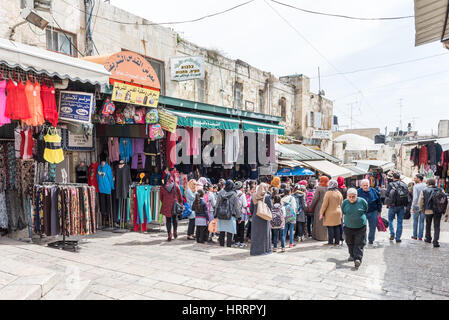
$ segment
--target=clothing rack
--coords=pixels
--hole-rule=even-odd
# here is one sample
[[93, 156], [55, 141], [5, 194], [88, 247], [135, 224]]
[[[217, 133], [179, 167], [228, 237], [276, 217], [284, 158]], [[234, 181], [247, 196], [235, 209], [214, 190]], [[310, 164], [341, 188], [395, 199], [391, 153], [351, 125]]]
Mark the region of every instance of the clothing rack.
[[29, 79], [34, 81], [36, 78], [40, 85], [44, 85], [44, 80], [46, 84], [50, 84], [54, 85], [56, 83], [63, 83], [59, 78], [54, 78], [44, 73], [38, 73], [33, 70], [24, 70], [19, 67], [12, 68], [7, 65], [3, 63], [0, 63], [0, 80], [7, 80], [11, 79], [14, 81], [18, 81], [20, 75], [20, 79], [24, 82]]
[[[78, 244], [78, 240], [66, 240], [65, 230], [63, 230], [63, 240], [58, 240], [47, 244], [50, 248], [66, 250], [67, 251], [77, 252], [79, 248]], [[58, 183], [48, 182], [44, 182], [43, 181], [42, 186], [68, 186], [81, 187], [88, 186], [87, 184], [75, 183]], [[62, 223], [65, 228], [66, 223], [65, 222], [65, 215], [62, 215]]]

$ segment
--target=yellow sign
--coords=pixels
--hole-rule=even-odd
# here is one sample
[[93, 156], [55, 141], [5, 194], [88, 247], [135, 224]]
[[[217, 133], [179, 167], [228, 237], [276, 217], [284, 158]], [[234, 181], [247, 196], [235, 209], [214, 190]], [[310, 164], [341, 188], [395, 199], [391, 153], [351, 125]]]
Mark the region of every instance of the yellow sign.
[[115, 81], [113, 89], [112, 100], [115, 101], [149, 107], [157, 107], [158, 103], [159, 97], [160, 92], [155, 90], [139, 87], [122, 83], [116, 82]]
[[176, 132], [177, 123], [178, 119], [177, 116], [174, 115], [170, 113], [166, 112], [162, 110], [159, 110], [158, 113], [159, 119], [159, 123], [163, 129], [172, 133]]

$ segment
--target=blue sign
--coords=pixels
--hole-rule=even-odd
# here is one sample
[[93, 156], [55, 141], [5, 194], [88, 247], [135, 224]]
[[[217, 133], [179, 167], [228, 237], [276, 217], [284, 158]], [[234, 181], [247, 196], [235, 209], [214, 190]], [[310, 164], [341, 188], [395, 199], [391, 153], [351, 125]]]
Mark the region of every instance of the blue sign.
[[90, 123], [91, 121], [91, 115], [93, 103], [93, 94], [84, 92], [60, 91], [59, 110], [59, 120], [63, 120], [71, 122]]

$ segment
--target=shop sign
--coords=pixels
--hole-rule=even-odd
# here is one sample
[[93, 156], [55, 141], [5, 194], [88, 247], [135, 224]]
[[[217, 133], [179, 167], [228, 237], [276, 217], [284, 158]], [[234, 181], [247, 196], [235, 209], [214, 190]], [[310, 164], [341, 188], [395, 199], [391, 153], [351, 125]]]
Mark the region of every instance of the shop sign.
[[171, 67], [171, 80], [176, 81], [182, 81], [196, 79], [204, 79], [204, 57], [198, 56], [196, 57], [192, 56], [187, 57], [173, 57], [170, 59]]
[[111, 72], [111, 78], [150, 87], [156, 89], [160, 89], [160, 83], [155, 71], [149, 62], [143, 57], [138, 54], [128, 51], [123, 51], [112, 55], [108, 59], [104, 64], [105, 69]]
[[93, 103], [93, 94], [84, 92], [60, 91], [59, 108], [59, 120], [63, 120], [71, 122], [87, 123], [91, 123], [91, 115]]
[[61, 135], [63, 140], [64, 150], [71, 151], [93, 151], [94, 147], [95, 134], [89, 135], [79, 134], [75, 134], [66, 129], [62, 129]]
[[332, 135], [331, 131], [327, 130], [314, 130], [313, 139], [325, 139], [330, 140], [332, 139]]
[[168, 112], [162, 111], [164, 110], [160, 110], [158, 111], [159, 121], [160, 126], [161, 124], [162, 129], [171, 132], [171, 133], [175, 133], [177, 127], [178, 117]]
[[157, 107], [159, 98], [159, 91], [154, 90], [146, 88], [139, 87], [119, 82], [115, 82], [114, 85], [112, 97], [112, 100], [115, 101], [149, 107]]

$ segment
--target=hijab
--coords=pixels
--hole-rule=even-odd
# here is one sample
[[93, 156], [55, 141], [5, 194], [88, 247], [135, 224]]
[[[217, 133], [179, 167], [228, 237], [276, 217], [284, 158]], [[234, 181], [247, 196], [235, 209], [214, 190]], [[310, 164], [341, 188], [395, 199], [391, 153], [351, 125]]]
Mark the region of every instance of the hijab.
[[165, 189], [169, 192], [171, 192], [175, 184], [174, 179], [171, 175], [170, 173], [166, 173], [165, 176], [165, 186], [164, 184]]
[[263, 201], [267, 193], [269, 187], [268, 184], [264, 183], [261, 183], [256, 190], [256, 191], [252, 197], [253, 203], [256, 204], [257, 204], [258, 201]]
[[328, 187], [329, 178], [325, 176], [321, 176], [319, 180], [319, 186], [326, 187]]
[[279, 189], [280, 187], [280, 178], [278, 177], [274, 177], [272, 181], [271, 182], [271, 186], [275, 187]]
[[189, 180], [187, 184], [189, 189], [193, 192], [196, 192], [196, 180], [194, 179], [190, 179], [192, 180]]
[[328, 190], [332, 191], [337, 190], [338, 190], [338, 182], [335, 180], [330, 180], [328, 184]]
[[341, 176], [340, 175], [337, 179], [338, 184], [338, 188], [341, 189], [347, 188], [346, 187], [344, 183], [344, 178]]
[[235, 186], [233, 181], [229, 179], [228, 181], [227, 179], [224, 189], [227, 193], [228, 192], [233, 191], [234, 190], [234, 186]]

